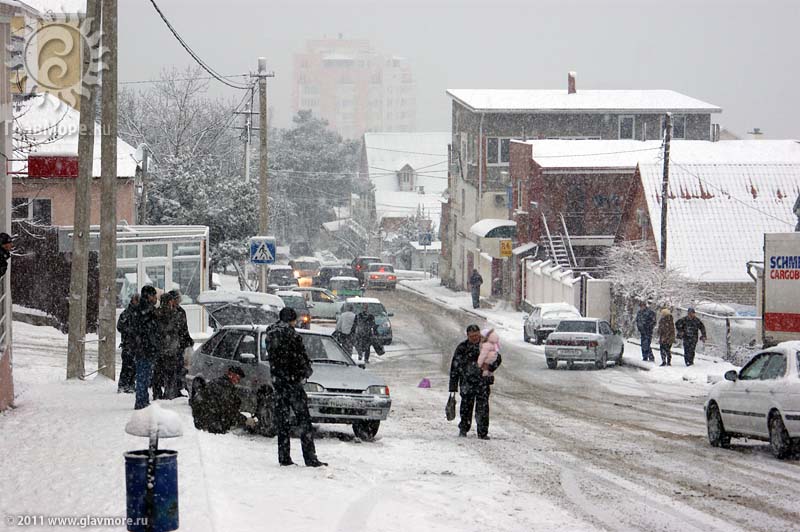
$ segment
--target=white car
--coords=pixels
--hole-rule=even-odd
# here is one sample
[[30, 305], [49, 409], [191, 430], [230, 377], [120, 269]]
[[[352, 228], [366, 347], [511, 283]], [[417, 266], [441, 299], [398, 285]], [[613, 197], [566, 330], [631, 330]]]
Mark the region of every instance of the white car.
[[305, 298], [311, 311], [312, 318], [332, 320], [336, 320], [339, 310], [343, 304], [343, 301], [338, 301], [335, 295], [327, 289], [315, 287], [295, 287], [291, 291], [301, 293]]
[[548, 368], [555, 369], [560, 360], [566, 361], [569, 368], [573, 366], [575, 362], [593, 362], [598, 369], [604, 369], [609, 360], [614, 360], [618, 366], [622, 365], [624, 346], [624, 340], [619, 331], [613, 330], [608, 322], [595, 318], [563, 319], [554, 332], [550, 334], [546, 341], [545, 348], [545, 355]]
[[581, 318], [581, 315], [577, 308], [567, 303], [541, 303], [532, 307], [530, 313], [526, 315], [523, 330], [523, 336], [526, 343], [532, 340], [537, 344], [543, 344], [549, 334], [555, 330], [561, 320], [568, 319]]
[[705, 406], [709, 443], [716, 447], [728, 447], [732, 437], [744, 437], [768, 441], [774, 456], [784, 458], [791, 452], [792, 444], [800, 441], [800, 341], [783, 342], [774, 347], [759, 351], [740, 371], [730, 370], [725, 375], [725, 380], [716, 383], [710, 391]]

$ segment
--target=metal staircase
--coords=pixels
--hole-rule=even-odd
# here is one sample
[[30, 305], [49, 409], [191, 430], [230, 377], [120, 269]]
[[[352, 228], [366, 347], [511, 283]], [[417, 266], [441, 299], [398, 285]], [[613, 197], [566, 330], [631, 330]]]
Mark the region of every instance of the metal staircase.
[[555, 233], [551, 233], [544, 213], [542, 213], [542, 221], [545, 232], [548, 254], [550, 258], [558, 265], [568, 269], [575, 269], [577, 264], [563, 215], [559, 214], [561, 225], [560, 230]]

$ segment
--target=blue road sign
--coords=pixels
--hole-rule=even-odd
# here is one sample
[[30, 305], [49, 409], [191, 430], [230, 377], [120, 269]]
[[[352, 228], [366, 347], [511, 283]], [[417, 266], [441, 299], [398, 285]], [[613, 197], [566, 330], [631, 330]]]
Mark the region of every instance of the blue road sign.
[[424, 246], [430, 246], [432, 242], [432, 233], [430, 232], [421, 232], [419, 235], [419, 245]]
[[250, 246], [250, 259], [251, 263], [261, 265], [272, 264], [275, 262], [276, 252], [276, 242], [274, 237], [262, 237], [252, 237], [249, 242]]

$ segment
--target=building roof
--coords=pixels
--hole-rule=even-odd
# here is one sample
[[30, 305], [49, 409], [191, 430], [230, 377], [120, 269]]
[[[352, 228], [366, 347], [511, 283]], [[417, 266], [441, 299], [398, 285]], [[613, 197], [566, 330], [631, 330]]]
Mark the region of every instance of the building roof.
[[64, 13], [69, 14], [86, 13], [87, 0], [20, 0], [20, 3], [26, 4], [36, 10], [43, 14], [49, 12], [56, 14]]
[[[746, 162], [734, 159], [728, 163], [678, 163], [675, 159], [670, 166], [670, 194], [667, 225], [668, 229], [667, 265], [698, 281], [709, 282], [751, 282], [746, 270], [746, 262], [763, 259], [763, 233], [794, 231], [795, 219], [792, 209], [800, 190], [800, 154], [783, 162]], [[657, 248], [660, 249], [661, 190], [662, 186], [663, 166], [659, 164], [644, 164], [640, 167], [646, 200]]]
[[442, 197], [437, 194], [410, 192], [382, 191], [375, 191], [375, 203], [376, 213], [379, 220], [386, 218], [405, 218], [414, 216], [419, 212], [431, 220], [433, 226], [439, 226], [441, 211]]
[[688, 113], [720, 113], [722, 108], [671, 90], [579, 90], [573, 94], [569, 94], [564, 90], [548, 90], [474, 89], [449, 89], [448, 95], [472, 111], [497, 113], [503, 112], [550, 113], [581, 112], [608, 112], [655, 113], [673, 112]]
[[[14, 104], [13, 114], [14, 118], [14, 159], [23, 159], [23, 161], [12, 161], [10, 171], [24, 172], [27, 167], [26, 158], [30, 155], [46, 155], [77, 156], [80, 119], [80, 113], [51, 94], [43, 93], [28, 100]], [[136, 149], [119, 138], [117, 144], [117, 177], [134, 178], [140, 162], [136, 158]], [[93, 177], [101, 177], [101, 125], [95, 122]]]
[[366, 154], [369, 177], [377, 191], [399, 191], [399, 185], [396, 173], [407, 164], [417, 172], [416, 184], [424, 187], [426, 194], [441, 194], [448, 186], [447, 176], [448, 146], [452, 141], [452, 134], [448, 132], [396, 133], [364, 133], [364, 146]]

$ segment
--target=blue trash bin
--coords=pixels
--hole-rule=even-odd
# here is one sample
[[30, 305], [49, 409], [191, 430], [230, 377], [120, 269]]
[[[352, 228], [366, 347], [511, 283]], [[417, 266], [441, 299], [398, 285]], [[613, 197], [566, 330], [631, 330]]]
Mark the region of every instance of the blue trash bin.
[[[153, 498], [153, 513], [152, 532], [167, 532], [177, 530], [179, 525], [177, 465], [177, 451], [171, 450], [156, 450], [155, 483]], [[146, 497], [147, 477], [147, 468], [149, 451], [145, 449], [124, 453], [126, 474], [126, 495], [127, 517], [131, 520], [127, 530], [131, 532], [147, 532], [147, 501]]]

